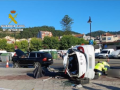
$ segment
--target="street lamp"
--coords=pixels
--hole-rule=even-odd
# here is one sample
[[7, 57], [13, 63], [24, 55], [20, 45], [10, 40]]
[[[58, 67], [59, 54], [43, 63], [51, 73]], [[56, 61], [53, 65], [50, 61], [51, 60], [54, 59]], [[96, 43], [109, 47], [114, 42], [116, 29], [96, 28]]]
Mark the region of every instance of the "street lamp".
[[92, 20], [91, 22], [91, 17], [89, 16], [88, 24], [89, 22], [90, 24], [90, 41], [91, 39], [91, 26]]

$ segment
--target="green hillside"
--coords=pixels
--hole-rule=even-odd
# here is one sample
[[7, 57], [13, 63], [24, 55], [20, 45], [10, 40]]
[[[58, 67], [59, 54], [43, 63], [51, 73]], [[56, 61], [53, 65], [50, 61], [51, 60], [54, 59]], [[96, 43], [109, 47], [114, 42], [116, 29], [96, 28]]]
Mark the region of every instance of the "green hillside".
[[[48, 31], [52, 32], [53, 36], [60, 36], [64, 35], [64, 32], [61, 30], [55, 30], [55, 28], [50, 26], [43, 26], [39, 27], [34, 27], [24, 28], [23, 31], [19, 32], [13, 32], [7, 31], [3, 31], [1, 27], [0, 30], [0, 38], [2, 38], [8, 35], [14, 37], [15, 36], [17, 38], [26, 38], [37, 37], [38, 32], [41, 31]], [[79, 34], [79, 33], [72, 31], [72, 34]]]
[[[103, 34], [104, 33], [109, 33], [115, 35], [116, 34], [120, 34], [120, 31], [107, 31], [107, 32], [100, 30], [92, 32], [91, 31], [91, 36], [95, 37]], [[85, 34], [88, 35], [90, 35], [90, 33]]]

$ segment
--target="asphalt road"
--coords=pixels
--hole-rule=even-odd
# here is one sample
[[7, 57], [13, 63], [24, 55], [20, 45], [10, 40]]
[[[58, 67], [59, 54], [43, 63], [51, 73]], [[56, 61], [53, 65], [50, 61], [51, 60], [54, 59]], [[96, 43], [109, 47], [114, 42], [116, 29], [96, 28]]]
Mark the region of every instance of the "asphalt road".
[[[84, 86], [80, 88], [72, 87], [73, 83], [72, 83], [66, 78], [61, 79], [57, 78], [53, 78], [49, 80], [45, 81], [42, 81], [49, 78], [50, 76], [50, 74], [47, 76], [41, 78], [35, 79], [34, 80], [33, 75], [32, 73], [34, 69], [35, 68], [5, 68], [6, 64], [6, 62], [0, 62], [0, 72], [1, 70], [0, 76], [0, 90], [120, 90], [120, 80], [119, 78], [115, 78], [106, 76], [101, 76], [99, 79], [95, 80], [91, 80], [89, 84], [83, 85]], [[118, 69], [120, 73], [120, 60], [118, 59], [111, 59], [110, 58], [109, 63], [113, 69], [114, 70], [115, 68], [118, 73]], [[54, 64], [49, 67], [57, 68], [61, 68], [63, 67], [62, 60], [54, 60]], [[12, 65], [13, 64], [9, 63], [9, 66], [12, 67]], [[101, 61], [106, 60], [104, 59], [100, 60]], [[2, 88], [7, 88], [5, 89], [1, 89]], [[114, 75], [116, 73], [115, 71]], [[97, 59], [96, 62], [98, 61]], [[15, 83], [10, 83], [13, 82]]]
[[[111, 68], [115, 68], [118, 69], [119, 68], [120, 70], [120, 59], [109, 59], [109, 62], [108, 63], [110, 64]], [[49, 67], [56, 68], [63, 68], [63, 60], [54, 60], [54, 63]], [[6, 62], [0, 62], [0, 68], [5, 68], [6, 66]], [[98, 61], [106, 61], [108, 59], [96, 59], [96, 64], [97, 62]], [[9, 68], [12, 68], [13, 66], [12, 62], [9, 62]]]
[[[63, 60], [54, 60], [54, 63], [49, 67], [56, 68], [63, 68]], [[6, 62], [0, 62], [0, 68], [6, 68]], [[9, 62], [9, 68], [13, 68], [13, 63], [11, 62]], [[30, 67], [28, 68], [32, 68], [34, 67]]]

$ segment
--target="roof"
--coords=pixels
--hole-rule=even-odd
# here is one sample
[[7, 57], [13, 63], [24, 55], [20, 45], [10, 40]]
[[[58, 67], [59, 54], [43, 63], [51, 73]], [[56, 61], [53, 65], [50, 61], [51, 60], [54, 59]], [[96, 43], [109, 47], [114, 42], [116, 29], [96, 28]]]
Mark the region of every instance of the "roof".
[[76, 37], [83, 37], [84, 34], [78, 34], [76, 35], [74, 36]]
[[102, 36], [113, 36], [113, 35], [109, 33], [106, 33], [102, 34]]

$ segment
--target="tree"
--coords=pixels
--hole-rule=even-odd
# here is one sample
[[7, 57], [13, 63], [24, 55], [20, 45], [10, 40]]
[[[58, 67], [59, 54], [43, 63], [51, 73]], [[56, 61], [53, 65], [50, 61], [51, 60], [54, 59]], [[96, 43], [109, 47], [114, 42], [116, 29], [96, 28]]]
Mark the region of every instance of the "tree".
[[14, 44], [7, 44], [5, 48], [7, 52], [14, 52]]
[[7, 40], [5, 39], [0, 39], [0, 49], [3, 49], [1, 50], [5, 49], [5, 48], [7, 44]]
[[21, 42], [17, 42], [19, 41], [15, 42], [15, 47], [16, 45], [19, 49], [23, 49], [21, 47]]
[[79, 45], [84, 44], [88, 44], [88, 41], [87, 41], [82, 38], [78, 38], [71, 35], [65, 35], [61, 38], [60, 43], [60, 49], [66, 49], [71, 48], [71, 46]]
[[27, 40], [23, 40], [22, 42], [21, 40], [21, 50], [24, 51], [28, 51], [28, 41]]
[[32, 38], [30, 42], [30, 51], [40, 51], [38, 50], [42, 49], [42, 40], [38, 38]]
[[59, 42], [58, 37], [45, 37], [43, 41], [43, 46], [45, 50], [46, 48], [49, 49], [47, 48], [52, 49], [58, 49], [59, 47]]
[[75, 37], [71, 35], [65, 35], [61, 38], [60, 43], [60, 49], [67, 49], [71, 47], [72, 46], [76, 45], [76, 37]]
[[61, 23], [65, 36], [66, 35], [72, 34], [71, 33], [71, 26], [73, 23], [73, 19], [72, 19], [67, 15], [66, 14], [60, 23]]

